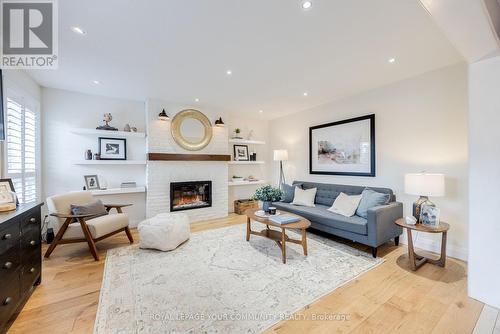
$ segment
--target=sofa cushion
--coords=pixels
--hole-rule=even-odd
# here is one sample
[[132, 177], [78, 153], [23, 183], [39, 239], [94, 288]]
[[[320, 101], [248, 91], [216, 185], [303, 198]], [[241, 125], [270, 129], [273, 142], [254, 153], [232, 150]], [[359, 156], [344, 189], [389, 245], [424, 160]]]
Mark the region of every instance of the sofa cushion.
[[293, 185], [283, 184], [282, 186], [283, 190], [283, 194], [282, 201], [287, 203], [291, 203], [293, 200], [294, 199], [295, 187], [297, 187], [301, 188], [301, 184], [299, 183]]
[[290, 203], [278, 202], [274, 202], [273, 205], [279, 209], [300, 215], [314, 223], [328, 226], [354, 233], [363, 235], [367, 235], [367, 220], [361, 217], [355, 215], [351, 217], [347, 217], [328, 211], [329, 206], [318, 204], [314, 207], [296, 206]]
[[312, 188], [310, 189], [304, 190], [298, 187], [295, 187], [294, 192], [294, 198], [292, 204], [295, 205], [301, 206], [314, 207], [315, 205], [316, 188]]
[[389, 194], [377, 192], [371, 189], [367, 188], [362, 192], [362, 197], [358, 207], [356, 211], [356, 215], [367, 219], [368, 209], [376, 206], [388, 204], [390, 198]]

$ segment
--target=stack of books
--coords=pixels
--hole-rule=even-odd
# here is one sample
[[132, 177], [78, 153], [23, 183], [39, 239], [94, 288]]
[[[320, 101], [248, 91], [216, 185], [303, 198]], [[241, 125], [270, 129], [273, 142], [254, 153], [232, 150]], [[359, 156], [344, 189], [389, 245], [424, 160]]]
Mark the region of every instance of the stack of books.
[[294, 223], [300, 221], [300, 220], [301, 219], [296, 216], [289, 215], [285, 214], [286, 215], [279, 215], [270, 217], [269, 220], [273, 222], [274, 223], [282, 225], [287, 224]]
[[137, 187], [137, 186], [135, 181], [125, 181], [127, 182], [122, 182], [121, 184], [121, 188], [133, 188]]

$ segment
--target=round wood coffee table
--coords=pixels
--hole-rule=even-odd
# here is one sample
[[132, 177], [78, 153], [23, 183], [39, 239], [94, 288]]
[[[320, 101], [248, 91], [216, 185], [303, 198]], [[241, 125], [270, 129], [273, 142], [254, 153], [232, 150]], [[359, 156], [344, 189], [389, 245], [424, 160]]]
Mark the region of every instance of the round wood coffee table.
[[[421, 223], [413, 225], [406, 224], [405, 219], [401, 218], [394, 223], [400, 226], [407, 229], [408, 243], [408, 253], [410, 262], [410, 266], [413, 271], [417, 270], [421, 266], [426, 263], [431, 263], [445, 268], [446, 258], [446, 250], [447, 232], [451, 226], [444, 222], [440, 222], [439, 226], [435, 227], [431, 227], [421, 224]], [[435, 233], [442, 233], [441, 254], [439, 259], [433, 259], [422, 256], [415, 253], [413, 243], [412, 234], [412, 230], [420, 232]]]
[[[280, 210], [281, 214], [286, 214], [298, 217], [300, 221], [288, 224], [278, 224], [271, 221], [267, 218], [260, 217], [254, 214], [260, 209], [253, 208], [245, 211], [245, 215], [247, 216], [247, 227], [246, 240], [249, 241], [251, 234], [268, 238], [274, 240], [280, 248], [282, 252], [282, 259], [283, 263], [286, 263], [286, 242], [289, 242], [302, 245], [304, 254], [307, 256], [307, 242], [306, 229], [311, 225], [310, 221], [303, 217], [295, 214]], [[302, 237], [300, 240], [289, 238], [285, 231], [288, 229], [300, 229]], [[251, 230], [251, 221], [253, 221], [266, 225], [266, 228], [260, 231], [255, 231]], [[270, 229], [272, 227], [280, 228], [278, 230]]]

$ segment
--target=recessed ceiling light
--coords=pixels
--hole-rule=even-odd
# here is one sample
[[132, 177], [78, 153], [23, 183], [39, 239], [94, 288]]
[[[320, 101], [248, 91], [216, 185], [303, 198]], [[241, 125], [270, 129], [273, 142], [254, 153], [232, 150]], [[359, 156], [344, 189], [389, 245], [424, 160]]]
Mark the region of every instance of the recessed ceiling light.
[[389, 59], [388, 60], [389, 63], [393, 63], [397, 60], [395, 58], [391, 58]]
[[74, 26], [70, 28], [72, 29], [71, 30], [76, 33], [82, 35], [86, 35], [86, 31], [81, 28], [81, 27]]
[[231, 70], [227, 70], [226, 73], [228, 75], [232, 75], [232, 71]]
[[263, 113], [263, 110], [259, 110], [259, 113]]
[[305, 97], [309, 96], [308, 95], [308, 92], [304, 92], [303, 95]]
[[93, 80], [93, 83], [97, 85], [101, 84], [101, 82], [97, 80]]
[[195, 98], [195, 102], [199, 102], [200, 101], [199, 98]]
[[306, 10], [310, 9], [312, 6], [312, 2], [310, 1], [303, 1], [302, 4], [302, 8]]

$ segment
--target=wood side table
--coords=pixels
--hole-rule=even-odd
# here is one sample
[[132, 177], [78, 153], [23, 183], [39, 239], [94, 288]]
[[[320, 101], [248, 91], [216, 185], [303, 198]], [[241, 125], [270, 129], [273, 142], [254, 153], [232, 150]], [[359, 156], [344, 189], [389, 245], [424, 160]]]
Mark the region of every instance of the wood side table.
[[[404, 218], [400, 218], [394, 223], [400, 226], [407, 229], [408, 243], [408, 250], [410, 265], [411, 269], [414, 271], [421, 267], [424, 263], [429, 263], [443, 267], [445, 267], [446, 259], [446, 252], [447, 232], [451, 226], [444, 222], [440, 222], [439, 226], [434, 228], [422, 224], [410, 225], [406, 223]], [[412, 236], [412, 230], [420, 232], [435, 233], [442, 233], [441, 254], [439, 259], [433, 259], [422, 256], [415, 253], [414, 248]]]

